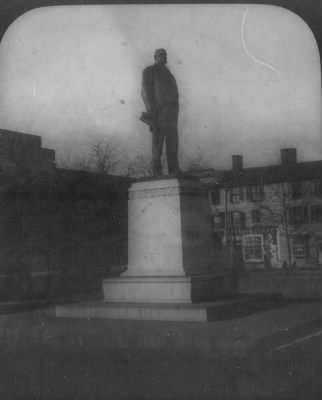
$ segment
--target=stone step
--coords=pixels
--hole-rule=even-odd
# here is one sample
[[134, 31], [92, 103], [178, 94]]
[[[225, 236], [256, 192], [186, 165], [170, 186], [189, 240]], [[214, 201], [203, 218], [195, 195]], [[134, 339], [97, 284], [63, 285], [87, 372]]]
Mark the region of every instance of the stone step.
[[79, 318], [91, 319], [95, 318], [106, 319], [129, 320], [174, 321], [204, 322], [218, 320], [231, 317], [235, 315], [246, 315], [279, 304], [279, 299], [275, 296], [240, 296], [232, 298], [219, 300], [215, 302], [191, 304], [177, 303], [132, 303], [116, 302], [98, 301], [64, 305], [60, 305], [56, 307], [56, 317]]

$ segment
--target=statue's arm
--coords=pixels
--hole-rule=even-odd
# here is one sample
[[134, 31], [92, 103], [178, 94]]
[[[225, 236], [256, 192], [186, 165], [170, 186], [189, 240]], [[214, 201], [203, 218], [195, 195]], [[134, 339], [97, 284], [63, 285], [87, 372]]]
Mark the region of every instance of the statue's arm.
[[153, 72], [151, 69], [147, 68], [143, 71], [142, 78], [142, 84], [141, 93], [143, 101], [146, 107], [147, 112], [149, 112], [153, 113], [155, 110], [154, 89], [154, 81]]

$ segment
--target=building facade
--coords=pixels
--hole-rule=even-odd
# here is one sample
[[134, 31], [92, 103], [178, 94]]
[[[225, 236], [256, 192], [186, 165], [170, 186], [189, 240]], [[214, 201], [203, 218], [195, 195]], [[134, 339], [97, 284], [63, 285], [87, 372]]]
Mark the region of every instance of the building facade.
[[297, 162], [296, 149], [281, 149], [281, 164], [264, 167], [244, 168], [242, 155], [232, 155], [232, 169], [214, 173], [210, 170], [197, 174], [204, 183], [208, 185], [209, 193], [209, 201], [212, 215], [214, 242], [220, 245], [224, 244], [240, 246], [242, 250], [244, 264], [246, 268], [277, 268], [308, 267], [322, 264], [322, 243], [321, 222], [322, 208], [321, 183], [322, 161], [302, 162]]
[[43, 277], [47, 279], [48, 274], [59, 275], [61, 282], [59, 287], [66, 291], [83, 290], [93, 284], [100, 286], [102, 277], [112, 274], [119, 274], [127, 263], [127, 193], [131, 180], [125, 177], [107, 175], [57, 168], [55, 164], [55, 152], [41, 147], [41, 138], [37, 136], [1, 130], [0, 136], [0, 297], [20, 296], [24, 290], [28, 293], [35, 290], [34, 278]]
[[55, 151], [51, 149], [43, 148], [41, 138], [40, 136], [0, 129], [0, 174], [8, 175], [15, 174], [23, 175], [24, 174], [33, 174], [45, 171], [47, 172], [55, 170]]

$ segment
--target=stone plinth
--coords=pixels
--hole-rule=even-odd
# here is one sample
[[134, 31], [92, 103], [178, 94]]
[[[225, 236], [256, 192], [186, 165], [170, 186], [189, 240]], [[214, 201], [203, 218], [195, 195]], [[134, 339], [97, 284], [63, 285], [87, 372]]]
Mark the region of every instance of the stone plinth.
[[128, 276], [186, 276], [209, 273], [214, 263], [212, 250], [210, 213], [207, 196], [207, 192], [196, 179], [178, 179], [172, 178], [139, 182], [132, 185], [129, 191], [128, 228], [129, 240], [128, 257]]
[[188, 303], [212, 300], [223, 294], [222, 272], [215, 263], [213, 255], [211, 221], [207, 196], [207, 192], [196, 178], [183, 177], [141, 181], [133, 184], [129, 190], [128, 231], [128, 271], [119, 278], [108, 279], [103, 281], [104, 298], [107, 302]]
[[202, 301], [213, 301], [224, 295], [224, 278], [219, 275], [210, 275], [185, 276], [156, 276], [142, 277], [126, 276], [118, 278], [107, 279], [103, 281], [104, 301], [121, 302], [125, 302], [166, 303], [194, 303]]

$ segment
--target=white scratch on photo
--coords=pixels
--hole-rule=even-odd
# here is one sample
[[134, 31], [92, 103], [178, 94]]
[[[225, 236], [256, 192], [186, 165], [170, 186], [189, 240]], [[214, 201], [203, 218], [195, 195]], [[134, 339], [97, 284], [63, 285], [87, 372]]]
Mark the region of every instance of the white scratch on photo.
[[244, 33], [245, 27], [246, 17], [248, 12], [248, 8], [247, 8], [243, 16], [241, 28], [241, 36], [243, 47], [245, 52], [254, 62], [265, 66], [273, 71], [277, 74], [278, 78], [280, 78], [280, 73], [278, 69], [271, 65], [265, 62], [260, 60], [257, 58], [252, 54], [250, 52], [247, 48], [245, 41]]

